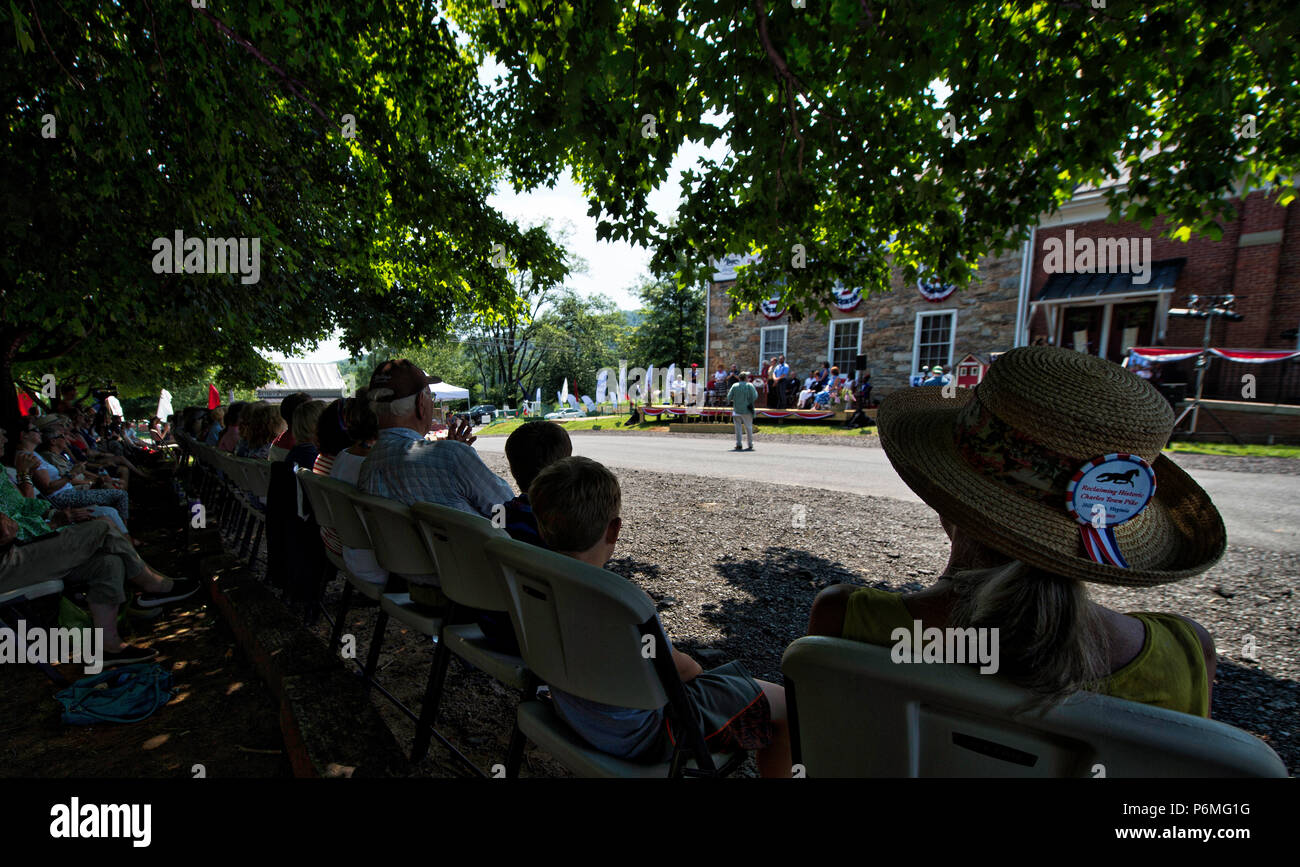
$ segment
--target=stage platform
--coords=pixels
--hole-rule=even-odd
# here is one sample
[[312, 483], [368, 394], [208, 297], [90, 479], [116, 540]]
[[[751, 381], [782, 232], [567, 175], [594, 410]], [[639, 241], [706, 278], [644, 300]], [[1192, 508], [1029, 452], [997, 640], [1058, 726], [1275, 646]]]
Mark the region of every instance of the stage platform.
[[[644, 417], [650, 420], [681, 422], [731, 422], [732, 411], [731, 407], [692, 407], [661, 405], [651, 405], [638, 408]], [[846, 421], [852, 413], [847, 414], [841, 410], [780, 410], [756, 407], [756, 420], [792, 421], [797, 422]], [[876, 411], [874, 407], [865, 411], [868, 417], [874, 419]]]

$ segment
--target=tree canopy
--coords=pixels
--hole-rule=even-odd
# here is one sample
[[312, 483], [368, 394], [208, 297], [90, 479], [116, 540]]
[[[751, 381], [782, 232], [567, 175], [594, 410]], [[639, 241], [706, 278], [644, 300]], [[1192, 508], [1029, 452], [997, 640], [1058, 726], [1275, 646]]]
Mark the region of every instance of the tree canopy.
[[[416, 0], [362, 0], [341, 4], [271, 0], [234, 4], [163, 2], [70, 4], [35, 2], [0, 6], [6, 37], [0, 43], [7, 145], [4, 160], [6, 204], [0, 223], [0, 380], [9, 381], [11, 365], [162, 381], [179, 372], [198, 378], [214, 367], [224, 387], [261, 385], [272, 371], [255, 350], [293, 351], [337, 331], [351, 352], [381, 340], [402, 344], [440, 335], [464, 309], [488, 312], [510, 303], [509, 267], [560, 278], [566, 273], [561, 253], [541, 229], [523, 230], [485, 204], [501, 174], [476, 62], [429, 3]], [[225, 273], [157, 273], [155, 240], [179, 232], [186, 238], [260, 239], [260, 279]], [[2, 409], [12, 411], [12, 396], [4, 389]]]
[[[1146, 222], [1163, 215], [1173, 236], [1215, 235], [1238, 187], [1281, 187], [1280, 202], [1290, 203], [1300, 147], [1300, 63], [1290, 41], [1300, 29], [1300, 6], [1289, 0], [1198, 6], [1167, 0], [1137, 4], [1011, 0], [797, 0], [644, 0], [512, 0], [501, 7], [476, 0], [451, 0], [451, 14], [471, 35], [473, 48], [507, 68], [491, 100], [493, 124], [506, 164], [519, 188], [550, 182], [567, 165], [585, 189], [602, 235], [653, 245], [655, 272], [703, 280], [710, 256], [762, 253], [762, 263], [742, 270], [732, 297], [749, 307], [779, 291], [793, 316], [825, 310], [835, 283], [883, 290], [892, 266], [948, 282], [964, 283], [980, 257], [1015, 246], [1042, 213], [1054, 210], [1080, 186], [1128, 178], [1126, 191], [1109, 193], [1114, 213]], [[647, 194], [668, 179], [671, 161], [688, 140], [710, 144], [723, 137], [730, 155], [701, 162], [681, 179], [682, 205], [673, 223], [650, 211]]]

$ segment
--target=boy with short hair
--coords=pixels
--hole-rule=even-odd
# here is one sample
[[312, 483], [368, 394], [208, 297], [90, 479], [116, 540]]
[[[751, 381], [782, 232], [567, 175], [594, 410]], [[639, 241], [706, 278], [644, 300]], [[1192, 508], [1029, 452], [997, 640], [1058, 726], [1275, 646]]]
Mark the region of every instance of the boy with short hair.
[[528, 491], [535, 478], [543, 469], [557, 460], [571, 456], [572, 452], [571, 440], [565, 428], [553, 421], [535, 420], [526, 423], [515, 429], [508, 437], [505, 444], [505, 454], [513, 476], [521, 493], [504, 504], [505, 529], [512, 538], [547, 548], [541, 537], [529, 502]]
[[[686, 690], [698, 708], [709, 748], [757, 750], [757, 761], [761, 776], [788, 778], [792, 774], [784, 688], [752, 678], [738, 661], [705, 672], [694, 659], [672, 648], [673, 661]], [[566, 457], [541, 470], [528, 491], [540, 535], [551, 549], [602, 569], [610, 560], [621, 530], [621, 493], [617, 479], [606, 467], [585, 457]], [[648, 710], [621, 708], [587, 700], [551, 688], [556, 713], [593, 747], [621, 758], [651, 762], [668, 760], [673, 748], [664, 709]], [[609, 581], [626, 580], [609, 572]]]

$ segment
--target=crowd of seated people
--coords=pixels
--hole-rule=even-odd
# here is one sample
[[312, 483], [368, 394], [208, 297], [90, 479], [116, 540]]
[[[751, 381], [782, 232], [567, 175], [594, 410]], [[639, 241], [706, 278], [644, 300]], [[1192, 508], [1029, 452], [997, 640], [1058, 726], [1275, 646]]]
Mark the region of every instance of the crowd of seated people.
[[[20, 417], [11, 431], [0, 429], [0, 454], [4, 454], [4, 472], [0, 472], [0, 593], [9, 593], [56, 580], [64, 582], [66, 594], [83, 595], [93, 626], [102, 630], [105, 667], [151, 661], [155, 651], [125, 644], [116, 624], [123, 608], [146, 616], [155, 609], [187, 600], [200, 590], [198, 581], [167, 576], [141, 559], [127, 530], [129, 493], [91, 470], [114, 468], [123, 473], [143, 474], [130, 460], [112, 461], [110, 455], [100, 451], [108, 442], [109, 428], [120, 420], [96, 422], [94, 414], [77, 406], [75, 391], [64, 391], [65, 399], [57, 405], [64, 413]], [[87, 464], [84, 458], [93, 458], [98, 464]]]
[[[1117, 385], [1103, 363], [1032, 356], [1068, 350], [1030, 347], [1003, 355], [978, 391], [938, 402], [928, 390], [905, 390], [887, 398], [880, 409], [881, 445], [904, 481], [936, 511], [952, 545], [946, 570], [931, 588], [907, 595], [851, 584], [824, 589], [812, 603], [807, 632], [889, 646], [898, 627], [987, 627], [1001, 630], [1002, 675], [1049, 703], [1085, 689], [1207, 717], [1215, 660], [1213, 640], [1199, 624], [1175, 614], [1119, 613], [1090, 600], [1085, 583], [1157, 583], [1189, 577], [1210, 568], [1224, 552], [1222, 524], [1206, 494], [1158, 452], [1173, 419], [1163, 398]], [[293, 433], [299, 443], [312, 439], [315, 471], [356, 485], [362, 491], [406, 503], [433, 502], [498, 521], [511, 536], [604, 568], [623, 531], [620, 488], [612, 471], [574, 455], [567, 431], [552, 422], [530, 421], [511, 433], [504, 448], [519, 493], [481, 462], [467, 424], [454, 423], [445, 441], [428, 440], [434, 414], [428, 383], [438, 381], [407, 360], [383, 362], [357, 397], [295, 411]], [[989, 489], [987, 482], [1002, 478], [1007, 443], [1046, 455], [1061, 453], [1060, 432], [1041, 420], [1070, 413], [1079, 393], [1099, 394], [1121, 410], [1108, 421], [1088, 421], [1081, 436], [1095, 452], [1146, 455], [1162, 478], [1153, 507], [1161, 512], [1156, 531], [1169, 537], [1145, 551], [1133, 551], [1127, 573], [1085, 556], [1077, 524], [1054, 513], [1042, 493], [1056, 494], [1075, 467], [1033, 468], [1044, 477]], [[755, 749], [764, 776], [790, 776], [790, 749], [783, 688], [754, 679], [736, 662], [705, 672], [693, 659], [673, 649], [677, 671], [703, 713], [711, 746]], [[589, 745], [631, 760], [662, 761], [671, 747], [665, 736], [663, 711], [608, 707], [552, 689], [555, 710]], [[434, 576], [410, 576], [411, 599], [435, 611], [448, 606]], [[490, 612], [468, 612], [502, 649], [514, 646], [509, 621]], [[369, 552], [343, 552], [351, 569], [379, 584], [389, 580]], [[851, 385], [835, 367], [826, 364], [810, 378], [820, 394]], [[991, 420], [978, 395], [995, 396], [1000, 388], [1004, 406], [1016, 406], [1023, 415]], [[870, 377], [853, 385], [859, 410], [870, 400]], [[1047, 383], [1035, 374], [1045, 367], [1070, 371]], [[990, 426], [1015, 432], [989, 437]], [[1021, 532], [1027, 519], [1035, 523], [1036, 533]], [[322, 544], [339, 544], [325, 532]]]

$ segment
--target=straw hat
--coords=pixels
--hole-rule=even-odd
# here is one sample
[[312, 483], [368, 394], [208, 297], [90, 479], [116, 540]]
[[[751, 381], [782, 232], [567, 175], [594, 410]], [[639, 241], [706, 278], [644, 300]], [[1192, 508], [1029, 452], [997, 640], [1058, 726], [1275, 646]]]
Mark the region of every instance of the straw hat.
[[[1149, 383], [1117, 365], [1082, 353], [1053, 346], [1020, 347], [999, 357], [976, 388], [916, 388], [899, 391], [883, 400], [876, 419], [883, 448], [904, 482], [939, 513], [988, 547], [1054, 574], [1099, 583], [1145, 587], [1180, 580], [1204, 572], [1222, 557], [1226, 543], [1225, 525], [1209, 497], [1181, 468], [1160, 453], [1174, 427], [1171, 406]], [[1155, 470], [1156, 493], [1133, 519], [1113, 527], [1114, 539], [1130, 568], [1095, 562], [1085, 551], [1080, 522], [1066, 510], [1066, 493], [1077, 472], [1094, 459], [1115, 453], [1140, 456]]]

